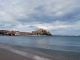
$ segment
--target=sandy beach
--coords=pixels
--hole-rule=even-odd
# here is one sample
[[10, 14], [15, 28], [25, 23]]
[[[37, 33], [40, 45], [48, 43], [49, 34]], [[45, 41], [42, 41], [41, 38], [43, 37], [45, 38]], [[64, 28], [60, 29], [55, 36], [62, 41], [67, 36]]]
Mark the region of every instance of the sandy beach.
[[80, 53], [73, 52], [75, 53], [71, 52], [60, 51], [54, 50], [45, 49], [37, 48], [32, 48], [26, 47], [28, 48], [17, 46], [13, 46], [5, 44], [0, 43], [0, 60], [80, 60], [80, 56], [79, 58], [80, 54]]
[[50, 57], [43, 53], [37, 51], [33, 51], [29, 49], [20, 47], [18, 46], [13, 46], [5, 44], [0, 43], [0, 60], [52, 60], [51, 57]]
[[18, 54], [16, 54], [7, 50], [3, 49], [0, 49], [0, 60], [32, 60], [32, 59], [22, 56]]

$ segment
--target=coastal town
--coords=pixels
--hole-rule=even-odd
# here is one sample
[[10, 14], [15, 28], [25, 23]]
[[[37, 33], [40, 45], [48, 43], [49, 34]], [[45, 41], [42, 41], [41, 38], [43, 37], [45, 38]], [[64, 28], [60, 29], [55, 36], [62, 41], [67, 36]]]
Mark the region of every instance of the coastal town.
[[36, 31], [28, 32], [23, 32], [12, 30], [11, 31], [7, 30], [0, 30], [0, 36], [44, 36], [42, 35], [51, 36], [52, 34], [50, 32], [44, 29], [37, 29]]

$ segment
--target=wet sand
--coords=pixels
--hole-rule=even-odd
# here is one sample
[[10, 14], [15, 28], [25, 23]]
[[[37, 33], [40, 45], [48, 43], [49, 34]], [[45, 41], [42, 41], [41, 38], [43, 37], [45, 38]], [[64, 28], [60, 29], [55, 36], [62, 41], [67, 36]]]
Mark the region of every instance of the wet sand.
[[48, 49], [36, 48], [29, 48], [33, 50], [42, 52], [52, 57], [53, 60], [80, 60], [80, 53], [76, 52], [65, 51], [53, 50]]
[[18, 46], [12, 46], [4, 44], [1, 44], [0, 42], [0, 60], [80, 60], [80, 53], [74, 52], [61, 51], [55, 50], [46, 49], [38, 48], [22, 47]]
[[47, 55], [37, 51], [30, 50], [30, 49], [17, 46], [13, 46], [5, 44], [0, 43], [0, 60], [53, 60], [47, 56]]
[[32, 59], [22, 56], [18, 54], [16, 54], [7, 50], [3, 49], [0, 48], [0, 60], [32, 60]]

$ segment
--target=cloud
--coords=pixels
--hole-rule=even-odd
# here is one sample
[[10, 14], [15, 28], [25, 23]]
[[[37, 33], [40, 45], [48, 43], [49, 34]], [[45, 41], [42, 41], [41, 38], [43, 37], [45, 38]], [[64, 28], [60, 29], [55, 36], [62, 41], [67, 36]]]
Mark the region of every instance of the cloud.
[[[38, 21], [42, 22], [40, 21], [45, 22], [50, 22], [58, 20], [65, 21], [67, 20], [70, 21], [80, 20], [79, 16], [80, 12], [79, 13], [80, 9], [80, 4], [78, 2], [80, 1], [76, 0], [78, 1], [74, 0], [73, 1], [69, 0], [60, 0], [62, 1], [56, 0], [49, 0], [51, 1], [45, 0], [47, 1], [43, 0], [43, 4], [40, 0], [39, 2], [37, 1], [38, 5], [36, 7], [35, 5], [37, 4], [33, 5], [33, 13], [31, 13], [27, 15], [28, 17], [24, 19], [20, 19], [17, 21], [28, 22], [30, 21], [28, 20], [33, 21]], [[40, 1], [42, 3], [39, 3]], [[37, 0], [34, 1], [35, 2]]]
[[[79, 2], [80, 2], [79, 0], [59, 0], [61, 1], [57, 0], [12, 0], [14, 1], [10, 0], [0, 0], [0, 27], [1, 25], [0, 29], [8, 29], [12, 30], [12, 29], [16, 30], [25, 31], [31, 31], [39, 28], [43, 28], [48, 30], [52, 32], [54, 34], [79, 34], [80, 27], [79, 23], [80, 25], [80, 6]], [[72, 33], [75, 32], [77, 33]]]
[[71, 34], [76, 35], [78, 34], [79, 36], [80, 32], [79, 34], [80, 26], [80, 21], [72, 22], [65, 21], [61, 21], [57, 20], [58, 21], [55, 21], [51, 23], [42, 23], [38, 22], [26, 23], [22, 24], [22, 23], [13, 24], [15, 23], [11, 24], [0, 24], [0, 26], [2, 26], [0, 29], [3, 28], [3, 29], [16, 30], [24, 31], [28, 32], [26, 31], [30, 32], [37, 29], [42, 28], [43, 28], [49, 31], [53, 34], [58, 35], [56, 34], [67, 35], [65, 34], [69, 35], [73, 35]]

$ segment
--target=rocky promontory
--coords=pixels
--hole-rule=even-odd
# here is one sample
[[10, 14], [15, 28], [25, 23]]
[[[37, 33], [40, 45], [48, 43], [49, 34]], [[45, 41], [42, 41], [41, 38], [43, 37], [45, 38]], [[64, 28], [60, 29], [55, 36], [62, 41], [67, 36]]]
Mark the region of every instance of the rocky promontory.
[[51, 36], [52, 34], [50, 32], [44, 29], [37, 29], [37, 30], [30, 32], [23, 32], [12, 30], [13, 31], [5, 30], [0, 30], [0, 34], [1, 36], [5, 35], [10, 36], [36, 36], [34, 35], [39, 36], [44, 36], [42, 35]]
[[52, 35], [50, 32], [44, 29], [39, 29], [35, 31], [32, 31], [32, 35]]

